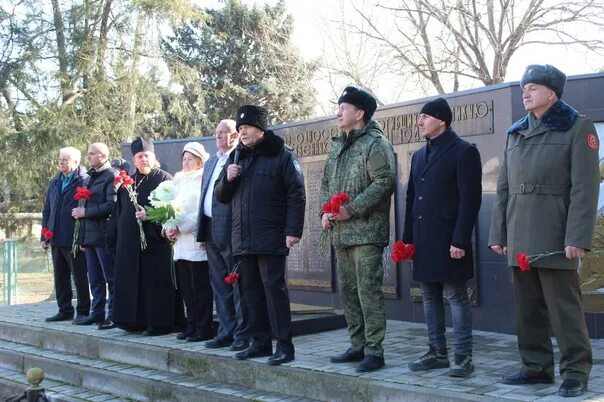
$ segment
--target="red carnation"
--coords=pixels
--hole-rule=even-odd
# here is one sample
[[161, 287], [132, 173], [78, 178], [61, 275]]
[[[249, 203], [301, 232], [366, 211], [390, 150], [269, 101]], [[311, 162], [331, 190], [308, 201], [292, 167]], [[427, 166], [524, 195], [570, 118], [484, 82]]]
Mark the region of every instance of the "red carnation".
[[516, 256], [516, 262], [518, 263], [520, 270], [524, 272], [526, 271], [530, 271], [530, 262], [529, 258], [526, 253], [522, 252], [523, 253], [518, 253]]
[[336, 214], [340, 212], [340, 207], [349, 201], [349, 197], [346, 192], [341, 192], [334, 195], [330, 198], [328, 202], [324, 203], [321, 210], [325, 213], [331, 213]]
[[412, 244], [407, 244], [400, 240], [395, 242], [393, 249], [391, 253], [391, 259], [396, 263], [407, 260], [412, 259], [415, 254], [415, 246]]
[[75, 200], [80, 201], [90, 200], [92, 196], [92, 191], [89, 189], [85, 187], [76, 187], [76, 192], [74, 196]]
[[121, 170], [118, 175], [114, 179], [114, 184], [118, 185], [118, 187], [120, 186], [127, 187], [132, 186], [134, 183], [134, 179], [128, 175], [126, 171], [122, 170]]
[[239, 279], [240, 275], [240, 274], [236, 272], [233, 272], [224, 278], [224, 282], [225, 282], [228, 284], [232, 285]]
[[327, 201], [329, 202], [324, 203], [322, 207], [322, 211], [326, 213], [339, 213], [339, 205], [337, 205], [331, 202], [331, 201]]
[[49, 228], [43, 227], [41, 231], [42, 236], [44, 237], [46, 241], [50, 241], [54, 236], [54, 232], [53, 232], [48, 229]]

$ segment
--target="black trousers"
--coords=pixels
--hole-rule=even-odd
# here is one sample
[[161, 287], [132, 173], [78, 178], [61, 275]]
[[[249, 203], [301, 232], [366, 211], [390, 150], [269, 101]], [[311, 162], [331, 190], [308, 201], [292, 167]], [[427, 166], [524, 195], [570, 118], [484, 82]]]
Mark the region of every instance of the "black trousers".
[[250, 321], [250, 333], [253, 345], [262, 348], [271, 345], [271, 337], [277, 340], [277, 349], [287, 353], [294, 353], [294, 347], [292, 341], [290, 301], [285, 279], [286, 255], [244, 255], [235, 257], [239, 264], [240, 283], [246, 303], [247, 315]]
[[210, 284], [209, 269], [207, 261], [199, 261], [177, 260], [175, 265], [176, 269], [177, 282], [180, 294], [186, 307], [186, 311], [188, 328], [195, 329], [197, 335], [202, 336], [214, 336], [212, 325], [213, 317], [213, 292]]
[[83, 252], [79, 249], [75, 257], [71, 253], [71, 247], [62, 247], [52, 246], [51, 249], [54, 271], [54, 280], [57, 303], [59, 307], [59, 311], [66, 314], [73, 314], [74, 310], [72, 303], [73, 294], [71, 283], [71, 276], [73, 276], [77, 297], [77, 303], [76, 310], [79, 315], [88, 315], [90, 308], [90, 296], [85, 257]]

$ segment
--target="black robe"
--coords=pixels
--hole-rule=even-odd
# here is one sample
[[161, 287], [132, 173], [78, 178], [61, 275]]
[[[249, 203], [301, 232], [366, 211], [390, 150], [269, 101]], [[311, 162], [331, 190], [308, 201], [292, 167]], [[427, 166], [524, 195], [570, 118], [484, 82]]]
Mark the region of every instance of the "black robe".
[[[118, 198], [109, 223], [107, 238], [108, 247], [114, 250], [115, 263], [113, 320], [120, 328], [132, 330], [151, 329], [170, 329], [181, 326], [184, 319], [183, 307], [172, 280], [172, 268], [171, 245], [161, 233], [162, 226], [149, 222], [142, 222], [147, 244], [146, 249], [141, 250], [139, 226], [135, 217], [135, 208], [129, 197], [127, 190], [121, 187], [118, 192]], [[138, 204], [144, 207], [151, 205], [148, 196], [161, 182], [172, 179], [170, 174], [160, 169], [153, 169], [147, 176], [137, 172], [132, 176], [136, 183]]]

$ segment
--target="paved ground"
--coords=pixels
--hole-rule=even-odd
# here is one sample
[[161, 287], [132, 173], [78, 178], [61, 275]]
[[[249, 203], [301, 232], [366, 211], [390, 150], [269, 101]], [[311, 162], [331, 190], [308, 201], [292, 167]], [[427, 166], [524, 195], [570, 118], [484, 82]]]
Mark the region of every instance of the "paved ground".
[[[385, 350], [386, 368], [377, 372], [360, 375], [355, 372], [355, 366], [351, 364], [330, 364], [329, 357], [343, 351], [348, 347], [347, 336], [345, 329], [293, 338], [296, 348], [296, 360], [287, 365], [304, 369], [350, 376], [363, 377], [398, 384], [421, 386], [430, 389], [453, 391], [463, 395], [472, 395], [495, 396], [512, 400], [525, 401], [570, 401], [579, 400], [604, 401], [604, 340], [592, 340], [594, 356], [594, 364], [589, 384], [589, 391], [580, 398], [562, 398], [555, 396], [561, 381], [558, 377], [555, 385], [511, 386], [500, 384], [500, 378], [520, 366], [515, 336], [479, 331], [474, 331], [474, 360], [477, 371], [468, 379], [457, 379], [449, 377], [446, 369], [420, 373], [410, 372], [407, 367], [408, 363], [424, 353], [426, 348], [425, 330], [423, 325], [396, 321], [388, 321], [388, 330], [384, 344]], [[24, 305], [0, 307], [0, 321], [43, 327], [86, 334], [92, 336], [107, 337], [146, 344], [191, 350], [215, 355], [228, 356], [233, 352], [205, 349], [203, 344], [193, 344], [176, 341], [173, 335], [154, 337], [126, 334], [121, 330], [99, 331], [92, 327], [83, 327], [75, 326], [70, 323], [45, 323], [43, 318], [56, 313], [56, 306], [52, 303], [40, 303]]]

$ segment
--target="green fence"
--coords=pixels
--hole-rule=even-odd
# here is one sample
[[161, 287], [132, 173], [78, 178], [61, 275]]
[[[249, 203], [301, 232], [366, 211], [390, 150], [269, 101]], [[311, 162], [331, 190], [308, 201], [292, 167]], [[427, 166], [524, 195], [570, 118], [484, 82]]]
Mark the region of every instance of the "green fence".
[[19, 239], [11, 238], [0, 241], [0, 268], [1, 272], [0, 297], [0, 304], [14, 304], [31, 303], [55, 299], [52, 268], [49, 253], [41, 247], [38, 238], [31, 236]]

